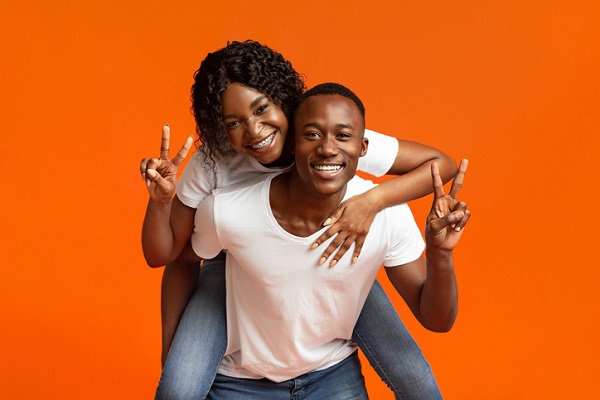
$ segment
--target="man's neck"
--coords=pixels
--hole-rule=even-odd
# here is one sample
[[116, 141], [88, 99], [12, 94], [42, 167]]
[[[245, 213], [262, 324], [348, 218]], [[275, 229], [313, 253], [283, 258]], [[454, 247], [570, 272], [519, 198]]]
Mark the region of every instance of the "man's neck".
[[292, 172], [288, 172], [279, 175], [272, 180], [270, 190], [270, 204], [274, 217], [282, 228], [293, 235], [301, 237], [308, 237], [322, 228], [325, 221], [339, 205], [345, 194], [346, 188], [342, 191], [330, 196], [320, 196], [310, 190], [297, 175]]

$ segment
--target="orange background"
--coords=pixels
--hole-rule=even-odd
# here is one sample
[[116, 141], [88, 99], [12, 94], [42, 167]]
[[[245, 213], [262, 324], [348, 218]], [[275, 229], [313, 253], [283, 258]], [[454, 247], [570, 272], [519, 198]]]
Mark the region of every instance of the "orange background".
[[[161, 271], [146, 267], [141, 253], [140, 228], [148, 195], [137, 170], [141, 157], [158, 155], [160, 128], [168, 120], [177, 146], [194, 130], [188, 95], [193, 73], [206, 53], [226, 45], [226, 41], [254, 38], [280, 51], [305, 75], [309, 86], [333, 79], [354, 89], [366, 103], [369, 128], [436, 146], [457, 159], [468, 157], [471, 162], [462, 196], [474, 213], [456, 255], [461, 308], [454, 330], [444, 335], [427, 332], [417, 324], [397, 295], [391, 297], [431, 363], [446, 399], [600, 399], [600, 387], [596, 383], [600, 300], [596, 217], [597, 197], [600, 70], [599, 2], [591, 1], [332, 1], [312, 0], [285, 4], [280, 1], [175, 2], [153, 1], [58, 1], [10, 2], [0, 7], [1, 98], [3, 163], [0, 247], [3, 263], [0, 291], [1, 338], [0, 397], [8, 399], [151, 399], [159, 376], [160, 331], [159, 294]], [[365, 363], [369, 391], [373, 399], [393, 399]], [[431, 201], [428, 197], [412, 204], [418, 220], [422, 222]]]

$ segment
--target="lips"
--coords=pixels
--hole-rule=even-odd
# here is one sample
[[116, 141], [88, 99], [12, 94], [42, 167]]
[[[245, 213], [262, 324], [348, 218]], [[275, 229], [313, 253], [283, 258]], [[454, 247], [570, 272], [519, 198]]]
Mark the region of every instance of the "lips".
[[275, 134], [273, 133], [261, 141], [257, 143], [250, 145], [246, 146], [253, 150], [259, 150], [264, 148], [270, 145], [273, 141]]

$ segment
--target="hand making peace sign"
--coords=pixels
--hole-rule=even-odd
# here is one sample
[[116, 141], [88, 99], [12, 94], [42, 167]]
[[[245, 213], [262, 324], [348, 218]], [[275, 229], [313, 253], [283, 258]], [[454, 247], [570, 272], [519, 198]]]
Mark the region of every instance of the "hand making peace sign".
[[460, 164], [459, 169], [453, 181], [449, 194], [444, 194], [443, 184], [437, 164], [433, 162], [431, 169], [434, 192], [434, 198], [431, 210], [427, 218], [427, 225], [425, 231], [425, 237], [428, 246], [432, 246], [438, 248], [439, 250], [452, 251], [457, 244], [470, 217], [471, 213], [467, 208], [467, 204], [461, 201], [457, 201], [456, 197], [463, 185], [465, 175], [468, 165], [468, 160], [463, 159]]
[[169, 160], [170, 140], [170, 129], [167, 123], [162, 128], [162, 137], [160, 154], [160, 158], [143, 158], [140, 165], [140, 171], [142, 178], [146, 183], [151, 198], [159, 202], [168, 202], [174, 197], [177, 172], [178, 168], [185, 159], [193, 143], [193, 137], [189, 136], [182, 147], [173, 159]]

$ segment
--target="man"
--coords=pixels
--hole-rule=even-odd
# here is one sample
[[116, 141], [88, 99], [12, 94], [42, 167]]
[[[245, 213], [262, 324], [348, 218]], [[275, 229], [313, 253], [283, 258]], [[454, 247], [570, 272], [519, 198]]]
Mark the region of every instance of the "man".
[[197, 211], [192, 246], [199, 257], [212, 258], [223, 249], [227, 250], [227, 295], [228, 347], [209, 397], [217, 399], [290, 398], [330, 399], [347, 398], [367, 398], [355, 345], [351, 340], [353, 328], [381, 264], [385, 265], [389, 278], [421, 324], [429, 330], [446, 331], [452, 327], [457, 311], [457, 293], [452, 254], [470, 215], [465, 203], [455, 201], [468, 164], [463, 160], [449, 196], [445, 195], [436, 165], [432, 167], [435, 199], [427, 220], [427, 262], [422, 257], [423, 241], [407, 205], [391, 207], [378, 214], [364, 243], [361, 256], [357, 261], [343, 256], [333, 268], [319, 265], [319, 256], [310, 251], [310, 246], [323, 230], [323, 222], [344, 198], [366, 191], [374, 185], [370, 182], [354, 177], [359, 157], [366, 154], [368, 143], [364, 136], [364, 105], [350, 90], [338, 84], [324, 84], [313, 88], [305, 94], [295, 116], [295, 166], [292, 171], [255, 182], [217, 190], [202, 203]]

